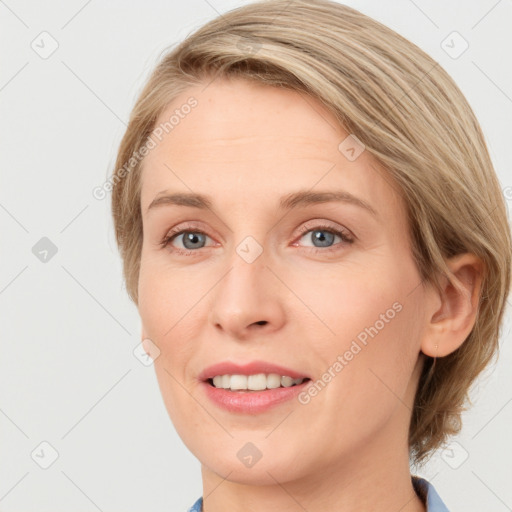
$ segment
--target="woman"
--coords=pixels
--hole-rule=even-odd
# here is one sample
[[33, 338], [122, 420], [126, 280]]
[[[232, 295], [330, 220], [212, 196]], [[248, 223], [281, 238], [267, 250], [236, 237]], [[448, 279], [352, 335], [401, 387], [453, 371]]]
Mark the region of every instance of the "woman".
[[458, 87], [440, 66], [411, 42], [353, 9], [330, 1], [274, 0], [246, 5], [209, 22], [162, 58], [137, 101], [117, 156], [112, 199], [113, 216], [129, 294], [141, 315], [143, 345], [153, 361], [165, 405], [181, 439], [202, 464], [203, 493], [191, 511], [298, 510], [437, 512], [448, 510], [430, 483], [411, 474], [410, 463], [420, 464], [460, 428], [460, 416], [470, 385], [495, 354], [510, 281], [511, 240], [503, 198], [478, 122]]

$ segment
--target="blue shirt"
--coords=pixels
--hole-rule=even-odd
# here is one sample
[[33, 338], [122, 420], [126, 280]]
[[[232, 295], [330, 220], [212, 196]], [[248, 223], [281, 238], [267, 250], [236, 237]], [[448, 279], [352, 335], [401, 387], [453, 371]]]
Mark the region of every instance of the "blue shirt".
[[[449, 512], [434, 488], [428, 481], [420, 477], [412, 476], [412, 480], [413, 486], [416, 492], [425, 503], [427, 512]], [[188, 512], [202, 512], [202, 496], [188, 509]]]

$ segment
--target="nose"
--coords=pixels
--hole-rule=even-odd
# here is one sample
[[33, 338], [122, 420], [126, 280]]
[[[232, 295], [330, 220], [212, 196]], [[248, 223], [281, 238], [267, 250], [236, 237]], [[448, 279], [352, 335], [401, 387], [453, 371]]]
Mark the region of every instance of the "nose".
[[236, 340], [245, 340], [254, 335], [260, 336], [264, 333], [268, 334], [280, 329], [286, 321], [286, 311], [282, 301], [285, 297], [285, 291], [283, 285], [272, 270], [266, 264], [266, 259], [263, 254], [250, 264], [236, 253], [230, 262], [231, 266], [212, 290], [209, 320], [216, 330], [220, 331]]

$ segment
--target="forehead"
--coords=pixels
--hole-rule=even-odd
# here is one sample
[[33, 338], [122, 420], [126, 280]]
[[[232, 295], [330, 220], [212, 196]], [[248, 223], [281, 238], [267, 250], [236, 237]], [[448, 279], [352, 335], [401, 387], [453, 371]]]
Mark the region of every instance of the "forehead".
[[155, 125], [162, 126], [179, 110], [190, 110], [184, 107], [191, 96], [197, 103], [188, 114], [182, 115], [179, 120], [174, 116], [175, 125], [158, 146], [164, 151], [173, 146], [188, 146], [192, 144], [198, 155], [207, 150], [213, 153], [216, 147], [218, 156], [224, 158], [227, 149], [234, 157], [238, 148], [241, 157], [246, 147], [258, 144], [265, 150], [274, 149], [278, 140], [281, 145], [292, 140], [303, 148], [302, 154], [307, 154], [311, 149], [315, 157], [318, 145], [323, 145], [322, 150], [332, 153], [337, 151], [332, 144], [332, 137], [341, 138], [345, 133], [331, 112], [317, 100], [303, 93], [288, 89], [268, 86], [246, 80], [238, 79], [217, 78], [214, 82], [206, 86], [202, 85], [191, 87], [176, 98], [160, 116]]
[[[216, 79], [212, 84], [190, 87], [169, 104], [156, 123], [156, 127], [164, 127], [173, 116], [172, 128], [160, 135], [160, 139], [143, 161], [141, 204], [144, 211], [156, 195], [164, 190], [202, 193], [219, 197], [219, 201], [234, 201], [233, 190], [241, 204], [257, 198], [277, 202], [282, 195], [296, 190], [342, 188], [355, 195], [364, 196], [369, 203], [390, 200], [393, 190], [378, 190], [387, 186], [380, 170], [366, 150], [354, 161], [348, 160], [339, 147], [350, 135], [339, 124], [333, 114], [317, 100], [303, 93], [283, 88], [271, 87], [243, 80]], [[194, 98], [195, 106], [190, 108], [184, 106], [191, 103], [190, 98]]]

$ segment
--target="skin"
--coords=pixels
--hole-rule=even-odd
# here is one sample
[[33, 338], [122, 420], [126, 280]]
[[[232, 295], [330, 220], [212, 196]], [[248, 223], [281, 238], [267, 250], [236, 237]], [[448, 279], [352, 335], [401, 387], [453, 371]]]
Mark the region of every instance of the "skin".
[[[448, 263], [468, 293], [459, 294], [447, 280], [441, 294], [420, 281], [407, 234], [406, 208], [390, 179], [367, 151], [351, 162], [337, 148], [348, 134], [324, 106], [304, 94], [243, 81], [217, 78], [213, 83], [191, 87], [170, 104], [157, 123], [163, 122], [192, 95], [199, 103], [146, 157], [143, 163], [141, 199], [144, 233], [139, 282], [139, 311], [142, 323], [142, 339], [150, 339], [160, 351], [154, 365], [164, 403], [180, 437], [201, 463], [205, 512], [238, 511], [388, 511], [417, 512], [426, 510], [411, 485], [407, 438], [415, 391], [425, 354], [441, 357], [455, 350], [468, 335], [475, 321], [482, 265], [470, 254], [459, 256]], [[397, 302], [403, 307], [307, 405], [294, 399], [256, 416], [226, 412], [209, 401], [200, 387], [197, 374], [210, 364], [228, 360], [239, 363], [260, 359], [291, 367], [318, 379], [349, 349], [353, 340]], [[357, 205], [340, 202], [314, 204], [287, 211], [277, 209], [280, 197], [299, 190], [325, 191], [344, 190], [367, 202], [376, 212], [375, 216]], [[170, 205], [146, 210], [155, 197], [163, 190], [211, 195], [212, 210]], [[171, 228], [183, 226], [184, 230], [207, 233], [184, 254], [184, 235], [178, 235], [166, 248], [158, 245]], [[238, 255], [236, 247], [250, 235], [264, 250], [251, 264]], [[235, 455], [249, 441], [263, 454], [260, 460], [248, 469]], [[347, 243], [315, 227], [323, 222], [352, 236], [353, 243]], [[328, 237], [322, 246], [311, 236], [316, 233]]]

